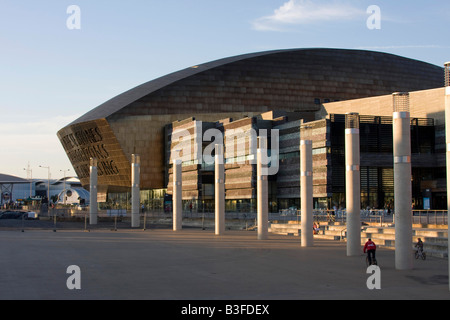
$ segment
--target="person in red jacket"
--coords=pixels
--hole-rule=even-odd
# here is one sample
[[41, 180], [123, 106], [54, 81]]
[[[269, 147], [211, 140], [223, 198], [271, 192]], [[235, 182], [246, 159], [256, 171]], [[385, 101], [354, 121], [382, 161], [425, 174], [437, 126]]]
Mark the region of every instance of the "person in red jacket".
[[369, 264], [372, 265], [372, 263], [376, 261], [375, 257], [376, 247], [375, 243], [370, 239], [368, 239], [368, 240], [365, 244], [364, 249], [364, 253], [368, 252], [367, 253], [369, 261]]

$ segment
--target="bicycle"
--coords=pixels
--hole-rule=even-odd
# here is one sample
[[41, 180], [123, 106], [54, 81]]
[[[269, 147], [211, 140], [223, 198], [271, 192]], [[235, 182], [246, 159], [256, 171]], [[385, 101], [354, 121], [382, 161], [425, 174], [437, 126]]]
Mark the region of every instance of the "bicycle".
[[328, 222], [334, 222], [336, 221], [335, 214], [328, 214], [327, 217], [328, 215], [327, 219], [328, 217]]
[[415, 254], [415, 258], [418, 259], [419, 259], [419, 257], [423, 260], [427, 259], [426, 258], [426, 253], [422, 250], [424, 249], [418, 248], [420, 249], [416, 250]]

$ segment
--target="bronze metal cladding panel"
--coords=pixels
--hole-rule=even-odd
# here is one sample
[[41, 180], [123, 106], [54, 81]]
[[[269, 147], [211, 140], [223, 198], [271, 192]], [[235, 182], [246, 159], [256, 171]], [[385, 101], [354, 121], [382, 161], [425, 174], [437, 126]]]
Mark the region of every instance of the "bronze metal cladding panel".
[[[189, 110], [192, 114], [210, 112], [242, 112], [247, 111], [262, 112], [270, 110], [303, 111], [318, 111], [320, 102], [351, 99], [388, 94], [397, 91], [411, 91], [434, 88], [442, 85], [442, 68], [413, 60], [387, 54], [357, 50], [312, 49], [308, 50], [290, 50], [225, 62], [210, 68], [201, 66], [188, 76], [177, 78], [155, 91], [151, 91], [114, 112], [114, 116], [134, 116], [152, 114], [184, 113]], [[321, 100], [317, 104], [316, 99]], [[161, 82], [163, 78], [156, 81]]]
[[172, 145], [171, 144], [171, 137], [172, 129], [166, 125], [175, 123], [176, 126], [180, 128], [188, 127], [196, 121], [202, 121], [203, 131], [211, 126], [210, 121], [216, 121], [227, 116], [240, 118], [246, 116], [253, 116], [251, 112], [238, 113], [222, 114], [218, 113], [202, 114], [195, 114], [195, 120], [191, 117], [193, 114], [178, 114], [156, 115], [121, 117], [109, 117], [107, 120], [121, 148], [127, 159], [131, 159], [131, 154], [136, 153], [141, 156], [141, 189], [152, 189], [167, 188], [169, 184], [169, 168], [171, 167], [170, 158]]
[[58, 136], [72, 165], [84, 188], [89, 190], [90, 176], [90, 158], [98, 158], [98, 184], [100, 189], [105, 189], [100, 186], [108, 186], [107, 191], [120, 191], [130, 187], [131, 175], [130, 163], [124, 154], [117, 140], [108, 123], [105, 119], [100, 119], [67, 126], [58, 132]]
[[385, 53], [360, 50], [312, 48], [267, 51], [226, 58], [187, 68], [150, 81], [125, 92], [111, 99], [77, 119], [75, 123], [116, 116], [120, 117], [129, 116], [188, 113], [192, 116], [197, 113], [213, 112], [261, 112], [269, 110], [303, 111], [317, 111], [321, 102], [327, 101], [344, 100], [387, 94], [398, 91], [414, 91], [441, 87], [444, 69], [430, 64]]

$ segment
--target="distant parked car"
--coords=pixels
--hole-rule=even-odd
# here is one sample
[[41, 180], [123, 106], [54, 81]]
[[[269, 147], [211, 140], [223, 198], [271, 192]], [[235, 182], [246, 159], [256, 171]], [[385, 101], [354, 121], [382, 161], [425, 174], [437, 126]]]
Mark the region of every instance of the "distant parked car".
[[27, 212], [21, 211], [5, 211], [1, 213], [0, 218], [1, 219], [19, 219], [26, 218], [26, 216]]
[[11, 211], [3, 211], [0, 216], [0, 219], [15, 219], [15, 213]]
[[39, 218], [38, 214], [35, 212], [30, 211], [28, 212], [27, 213], [27, 217], [26, 215], [25, 219], [36, 220]]

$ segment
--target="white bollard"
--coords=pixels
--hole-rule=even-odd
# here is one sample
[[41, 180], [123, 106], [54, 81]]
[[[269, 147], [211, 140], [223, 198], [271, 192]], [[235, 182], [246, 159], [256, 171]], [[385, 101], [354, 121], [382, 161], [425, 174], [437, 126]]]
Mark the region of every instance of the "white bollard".
[[[446, 62], [444, 65], [445, 75], [445, 124], [446, 146], [446, 150], [447, 186], [447, 217], [449, 216], [448, 214], [450, 211], [450, 62]], [[448, 238], [448, 256], [450, 259], [450, 238]], [[448, 230], [450, 233], [450, 224], [448, 224]], [[450, 276], [449, 278], [449, 291], [450, 289]], [[450, 263], [449, 265], [449, 276], [450, 274]]]
[[131, 215], [131, 227], [140, 227], [140, 212], [139, 214], [140, 208], [140, 156], [133, 153], [132, 158], [132, 170], [131, 193], [132, 206]]
[[175, 160], [173, 164], [173, 231], [182, 230], [182, 165], [181, 160]]
[[224, 162], [223, 145], [216, 144], [215, 147], [215, 235], [223, 235], [225, 230], [225, 196], [224, 173]]
[[258, 138], [259, 144], [257, 151], [257, 236], [258, 240], [266, 240], [268, 237], [268, 181], [267, 170], [263, 170], [262, 157], [262, 152], [267, 152], [267, 140], [265, 139]]
[[345, 153], [346, 175], [346, 199], [347, 233], [347, 256], [357, 256], [361, 254], [361, 219], [360, 214], [361, 210], [360, 189], [360, 144], [359, 121], [359, 114], [355, 113], [346, 114], [345, 135]]
[[394, 104], [393, 121], [393, 144], [394, 166], [394, 197], [395, 219], [395, 265], [397, 270], [407, 270], [412, 269], [413, 265], [412, 236], [412, 198], [411, 175], [411, 158], [410, 125], [409, 98], [409, 93], [393, 93]]
[[313, 172], [312, 159], [312, 140], [308, 139], [309, 134], [307, 130], [311, 127], [303, 127], [301, 131], [300, 150], [300, 167], [301, 211], [301, 247], [308, 247], [313, 246], [314, 239], [313, 232], [313, 183], [312, 176]]

